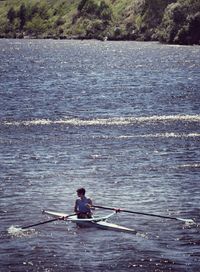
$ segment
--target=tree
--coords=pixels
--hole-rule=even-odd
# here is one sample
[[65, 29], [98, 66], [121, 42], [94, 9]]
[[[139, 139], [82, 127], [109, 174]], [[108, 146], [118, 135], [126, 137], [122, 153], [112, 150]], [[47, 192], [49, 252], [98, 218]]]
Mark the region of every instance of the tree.
[[110, 20], [112, 15], [112, 12], [108, 4], [107, 4], [103, 1], [101, 1], [97, 11], [97, 14], [101, 19], [106, 20]]
[[26, 22], [26, 16], [27, 10], [25, 4], [23, 3], [20, 7], [19, 13], [20, 23], [20, 29], [22, 30], [23, 29]]
[[199, 32], [200, 26], [200, 2], [196, 0], [178, 0], [177, 2], [169, 5], [168, 6], [165, 11], [158, 35], [160, 40], [161, 41], [169, 43], [184, 44], [200, 44], [200, 36]]
[[190, 16], [189, 19], [189, 24], [188, 31], [191, 38], [191, 44], [200, 44], [200, 12], [197, 12], [194, 16]]
[[14, 20], [16, 17], [16, 12], [12, 6], [8, 11], [7, 13], [7, 17], [10, 23], [12, 24]]
[[78, 11], [82, 11], [82, 10], [85, 5], [87, 1], [88, 0], [81, 0], [79, 4], [77, 9]]
[[178, 33], [177, 38], [177, 42], [181, 44], [200, 44], [200, 30], [199, 32], [200, 26], [200, 12], [199, 12], [194, 15], [190, 16], [188, 16], [186, 23], [187, 23]]

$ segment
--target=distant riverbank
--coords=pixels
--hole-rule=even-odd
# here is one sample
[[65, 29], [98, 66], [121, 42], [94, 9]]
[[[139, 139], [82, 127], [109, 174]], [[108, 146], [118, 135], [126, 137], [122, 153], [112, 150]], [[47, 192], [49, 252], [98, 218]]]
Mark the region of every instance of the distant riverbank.
[[159, 41], [164, 43], [189, 45], [200, 44], [200, 2], [196, 0], [158, 0], [154, 1], [146, 0], [137, 0], [133, 1], [127, 0], [123, 1], [97, 0], [76, 0], [72, 2], [68, 1], [59, 1], [35, 0], [31, 1], [25, 0], [15, 0], [11, 1], [0, 1], [0, 38], [6, 38], [57, 39], [82, 39], [113, 40]]

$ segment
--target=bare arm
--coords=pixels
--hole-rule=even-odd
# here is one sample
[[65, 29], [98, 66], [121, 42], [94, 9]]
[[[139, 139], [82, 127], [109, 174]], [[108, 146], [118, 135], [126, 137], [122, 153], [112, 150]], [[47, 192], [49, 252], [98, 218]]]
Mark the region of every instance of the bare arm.
[[88, 199], [88, 208], [92, 209], [90, 210], [95, 210], [95, 208], [91, 206], [94, 204], [92, 204], [92, 200], [90, 199]]
[[74, 212], [77, 213], [78, 213], [78, 204], [77, 200], [75, 201]]

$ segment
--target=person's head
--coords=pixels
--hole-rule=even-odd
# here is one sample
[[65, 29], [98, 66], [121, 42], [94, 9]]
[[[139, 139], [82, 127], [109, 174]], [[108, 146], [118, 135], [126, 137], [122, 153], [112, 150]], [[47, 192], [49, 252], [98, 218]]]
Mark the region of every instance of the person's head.
[[80, 196], [84, 196], [86, 191], [84, 188], [81, 188], [77, 189], [77, 194], [80, 198]]

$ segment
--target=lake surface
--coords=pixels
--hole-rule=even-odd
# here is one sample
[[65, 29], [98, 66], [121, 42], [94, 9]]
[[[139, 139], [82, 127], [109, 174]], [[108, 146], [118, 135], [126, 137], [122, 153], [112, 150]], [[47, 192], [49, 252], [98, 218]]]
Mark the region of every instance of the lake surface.
[[[94, 271], [101, 272], [109, 271], [122, 272], [132, 271], [139, 272], [159, 272], [163, 271], [186, 272], [200, 271], [200, 230], [199, 226], [200, 176], [200, 46], [172, 46], [155, 43], [126, 42], [29, 40], [0, 40], [0, 212], [1, 221], [0, 230], [0, 271], [9, 272], [42, 271], [49, 272], [90, 272]], [[123, 213], [117, 214], [111, 221], [137, 230], [139, 235], [94, 229], [79, 229], [73, 224], [60, 221], [39, 226], [23, 231], [16, 231], [16, 226], [23, 226], [50, 219], [40, 212], [47, 209], [72, 213], [77, 189], [84, 186], [95, 204], [128, 209], [135, 211], [192, 219], [198, 224], [190, 225], [180, 221]], [[96, 210], [96, 214], [107, 214], [110, 212]]]

